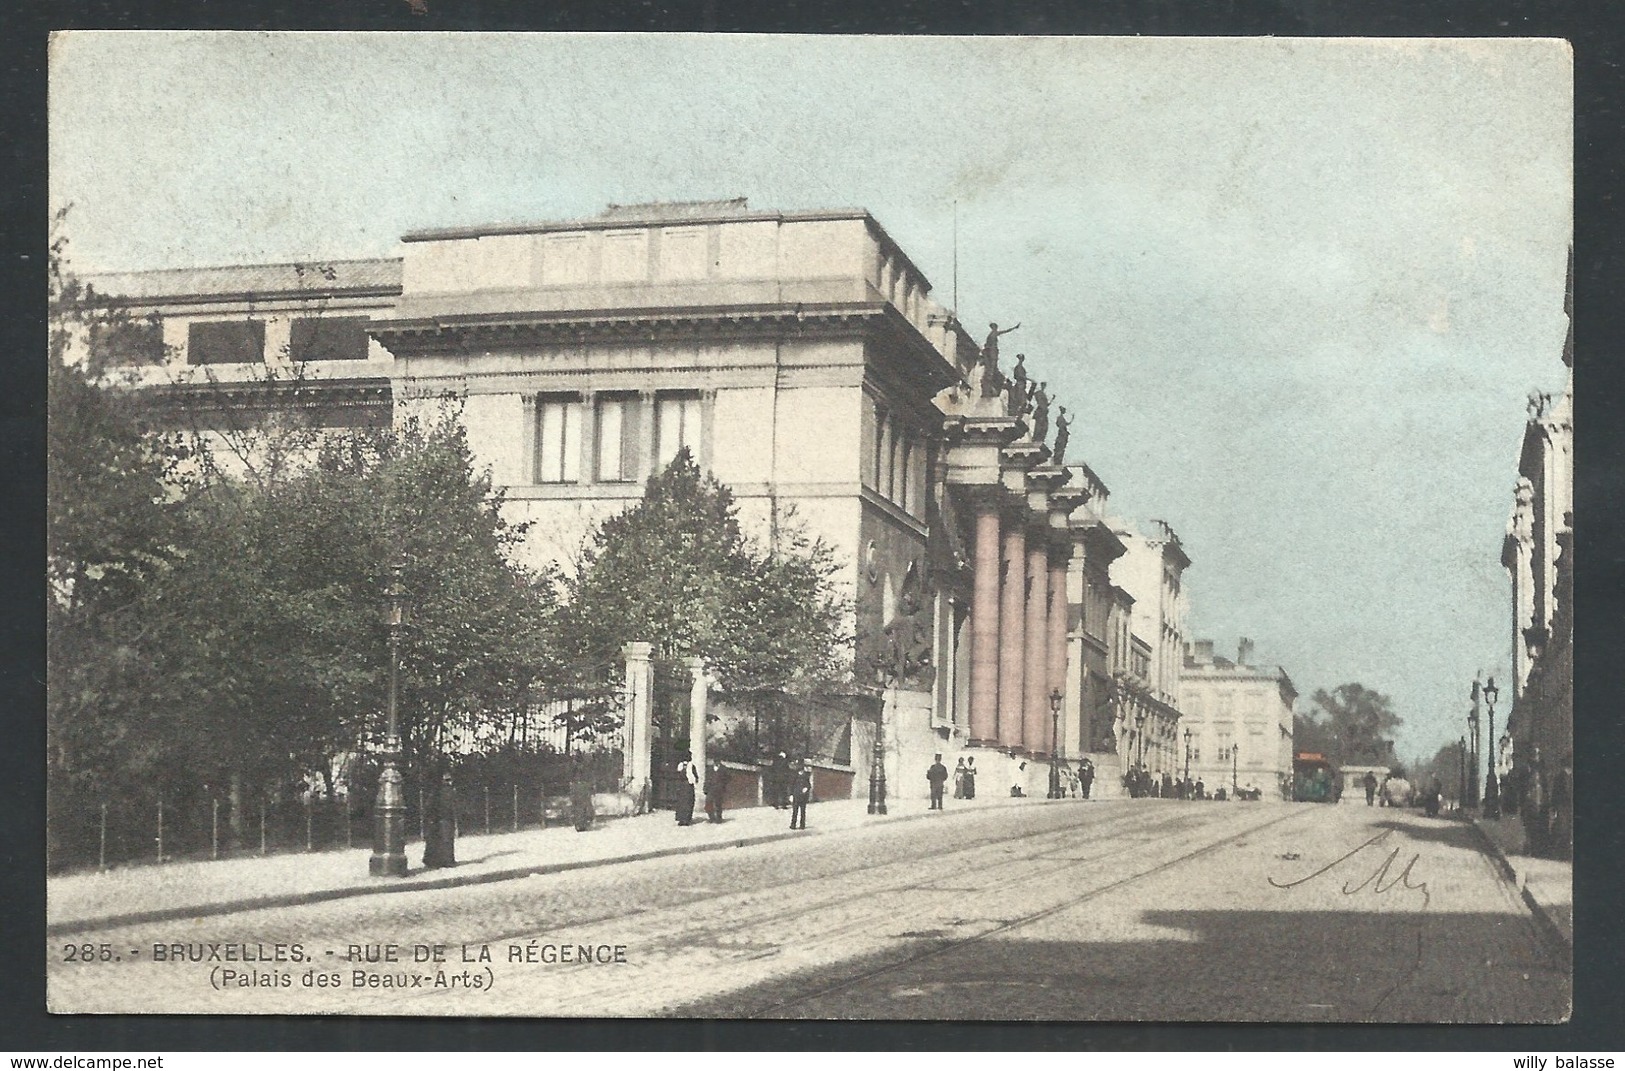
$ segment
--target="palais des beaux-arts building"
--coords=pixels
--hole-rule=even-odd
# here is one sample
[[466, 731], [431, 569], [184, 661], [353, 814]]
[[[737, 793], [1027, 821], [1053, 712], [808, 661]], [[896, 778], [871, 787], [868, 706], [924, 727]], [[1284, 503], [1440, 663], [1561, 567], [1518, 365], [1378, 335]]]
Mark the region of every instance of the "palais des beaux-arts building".
[[[743, 200], [611, 207], [595, 219], [420, 231], [403, 237], [400, 258], [136, 272], [91, 277], [95, 291], [148, 325], [156, 364], [138, 370], [151, 390], [199, 393], [233, 414], [294, 403], [264, 373], [267, 362], [299, 362], [303, 404], [328, 428], [384, 427], [419, 401], [457, 394], [471, 447], [504, 489], [511, 519], [531, 523], [524, 551], [537, 563], [569, 564], [593, 524], [641, 498], [644, 481], [684, 449], [734, 492], [745, 527], [763, 535], [786, 514], [833, 546], [855, 614], [854, 687], [842, 742], [818, 756], [824, 785], [863, 795], [876, 725], [881, 727], [892, 793], [923, 795], [932, 754], [975, 757], [981, 792], [1045, 794], [1051, 751], [1073, 763], [1087, 753], [1098, 767], [1097, 792], [1115, 794], [1128, 764], [1181, 774], [1179, 708], [1185, 653], [1184, 547], [1166, 523], [1139, 530], [1111, 516], [1106, 485], [1082, 462], [1056, 458], [1004, 396], [976, 389], [984, 354], [905, 253], [865, 210], [755, 212]], [[1267, 751], [1240, 757], [1246, 779], [1268, 786], [1292, 767], [1272, 728]], [[1221, 750], [1217, 737], [1195, 741], [1211, 757]], [[647, 645], [632, 646], [631, 661], [647, 659]]]

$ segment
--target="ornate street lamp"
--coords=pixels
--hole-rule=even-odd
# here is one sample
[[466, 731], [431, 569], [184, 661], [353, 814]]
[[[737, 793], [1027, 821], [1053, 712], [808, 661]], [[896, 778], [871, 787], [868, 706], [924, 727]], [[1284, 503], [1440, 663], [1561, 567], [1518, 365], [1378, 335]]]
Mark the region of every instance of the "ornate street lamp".
[[1185, 751], [1184, 779], [1188, 786], [1190, 779], [1191, 743], [1193, 732], [1188, 726], [1184, 731]]
[[1063, 699], [1063, 695], [1059, 688], [1054, 688], [1049, 697], [1052, 714], [1052, 745], [1050, 749], [1050, 784], [1048, 798], [1055, 799], [1064, 797], [1060, 785], [1060, 777], [1058, 765], [1058, 718]]
[[[887, 784], [884, 766], [884, 740], [883, 733], [886, 696], [882, 695], [876, 722], [873, 746], [871, 753], [871, 766], [869, 796], [867, 813], [871, 815], [884, 815], [888, 813], [886, 804]], [[887, 692], [891, 694], [893, 682], [887, 677]]]
[[1232, 796], [1235, 797], [1239, 791], [1239, 740], [1232, 744], [1232, 757], [1233, 761], [1232, 784]]
[[373, 876], [405, 876], [408, 870], [405, 849], [405, 804], [402, 775], [399, 768], [401, 749], [398, 721], [398, 687], [399, 639], [403, 618], [405, 594], [401, 584], [401, 565], [392, 566], [390, 581], [385, 593], [388, 608], [389, 650], [387, 722], [383, 759], [375, 805], [375, 823], [373, 851], [369, 859], [369, 873]]
[[1488, 730], [1485, 738], [1490, 750], [1484, 794], [1484, 817], [1489, 818], [1500, 818], [1499, 785], [1496, 770], [1497, 756], [1495, 752], [1496, 740], [1494, 729], [1495, 703], [1499, 693], [1491, 676], [1482, 690], [1488, 713]]
[[1138, 706], [1138, 697], [1136, 697], [1137, 708], [1136, 719], [1136, 726], [1138, 749], [1137, 767], [1142, 770], [1144, 765], [1145, 737], [1144, 725], [1147, 716], [1143, 706]]
[[1479, 767], [1480, 745], [1479, 703], [1481, 691], [1481, 684], [1475, 678], [1470, 693], [1472, 704], [1468, 714], [1468, 721], [1470, 748], [1468, 754], [1468, 795], [1463, 804], [1469, 806], [1476, 806], [1478, 802], [1478, 790], [1477, 771]]
[[1465, 808], [1467, 804], [1468, 787], [1467, 746], [1466, 736], [1462, 736], [1459, 740], [1460, 776], [1458, 802], [1459, 808]]

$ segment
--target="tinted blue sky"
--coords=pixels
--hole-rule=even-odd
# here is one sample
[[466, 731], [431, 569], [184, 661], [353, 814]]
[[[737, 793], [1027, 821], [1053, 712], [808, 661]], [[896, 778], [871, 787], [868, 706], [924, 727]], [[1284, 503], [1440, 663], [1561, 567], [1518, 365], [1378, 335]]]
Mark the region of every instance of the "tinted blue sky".
[[1506, 673], [1511, 641], [1509, 588], [1498, 562], [1528, 390], [1561, 386], [1562, 291], [1571, 220], [1571, 59], [1562, 43], [1138, 39], [983, 39], [73, 33], [52, 45], [52, 199], [70, 203], [74, 263], [81, 271], [389, 254], [409, 228], [594, 215], [608, 202], [748, 196], [754, 208], [868, 207], [951, 302], [954, 203], [958, 205], [959, 312], [979, 338], [989, 319], [1024, 325], [1006, 342], [1080, 414], [1070, 451], [1096, 468], [1124, 517], [1168, 519], [1191, 552], [1192, 633], [1229, 648], [1246, 634], [1307, 693], [1354, 679], [1391, 695], [1403, 719], [1401, 754], [1422, 754], [1459, 735], [1474, 671]]

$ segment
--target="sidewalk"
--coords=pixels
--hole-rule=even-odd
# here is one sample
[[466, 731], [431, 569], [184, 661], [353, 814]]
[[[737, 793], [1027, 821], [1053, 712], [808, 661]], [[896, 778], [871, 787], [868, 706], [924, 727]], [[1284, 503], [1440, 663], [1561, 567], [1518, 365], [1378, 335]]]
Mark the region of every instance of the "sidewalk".
[[133, 866], [47, 879], [47, 933], [57, 935], [110, 926], [212, 915], [362, 896], [463, 886], [625, 862], [815, 836], [877, 824], [953, 815], [992, 807], [1043, 804], [1043, 799], [987, 796], [972, 801], [948, 800], [944, 812], [931, 812], [925, 799], [888, 800], [888, 816], [868, 816], [866, 798], [818, 802], [810, 806], [807, 831], [790, 831], [787, 811], [762, 806], [727, 813], [722, 824], [707, 823], [701, 811], [692, 827], [677, 827], [671, 811], [599, 821], [592, 830], [578, 834], [570, 825], [458, 837], [456, 868], [428, 870], [421, 868], [422, 843], [408, 843], [407, 852], [412, 869], [405, 878], [375, 878], [368, 876], [369, 847], [209, 861]]
[[1573, 887], [1571, 862], [1537, 857], [1525, 854], [1525, 839], [1521, 821], [1515, 817], [1492, 819], [1473, 817], [1472, 822], [1486, 841], [1507, 877], [1516, 887], [1538, 922], [1571, 951], [1573, 947]]

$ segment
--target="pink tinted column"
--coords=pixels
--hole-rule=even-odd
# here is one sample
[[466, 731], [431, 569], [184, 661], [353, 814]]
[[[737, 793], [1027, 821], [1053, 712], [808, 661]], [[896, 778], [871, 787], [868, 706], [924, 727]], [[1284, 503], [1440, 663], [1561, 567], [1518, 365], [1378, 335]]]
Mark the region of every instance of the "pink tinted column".
[[1026, 570], [1028, 583], [1026, 614], [1024, 733], [1027, 748], [1036, 755], [1048, 755], [1051, 745], [1051, 713], [1048, 700], [1050, 675], [1048, 666], [1050, 645], [1048, 622], [1049, 585], [1047, 548], [1040, 532], [1028, 541]]
[[971, 610], [970, 743], [978, 746], [995, 744], [998, 738], [1000, 536], [1000, 517], [996, 496], [989, 495], [975, 501], [973, 594]]
[[1027, 588], [1025, 527], [1023, 518], [1019, 514], [1011, 517], [1003, 527], [1003, 585], [1000, 620], [998, 711], [998, 741], [1001, 746], [1019, 749], [1024, 747], [1025, 659], [1026, 592]]

